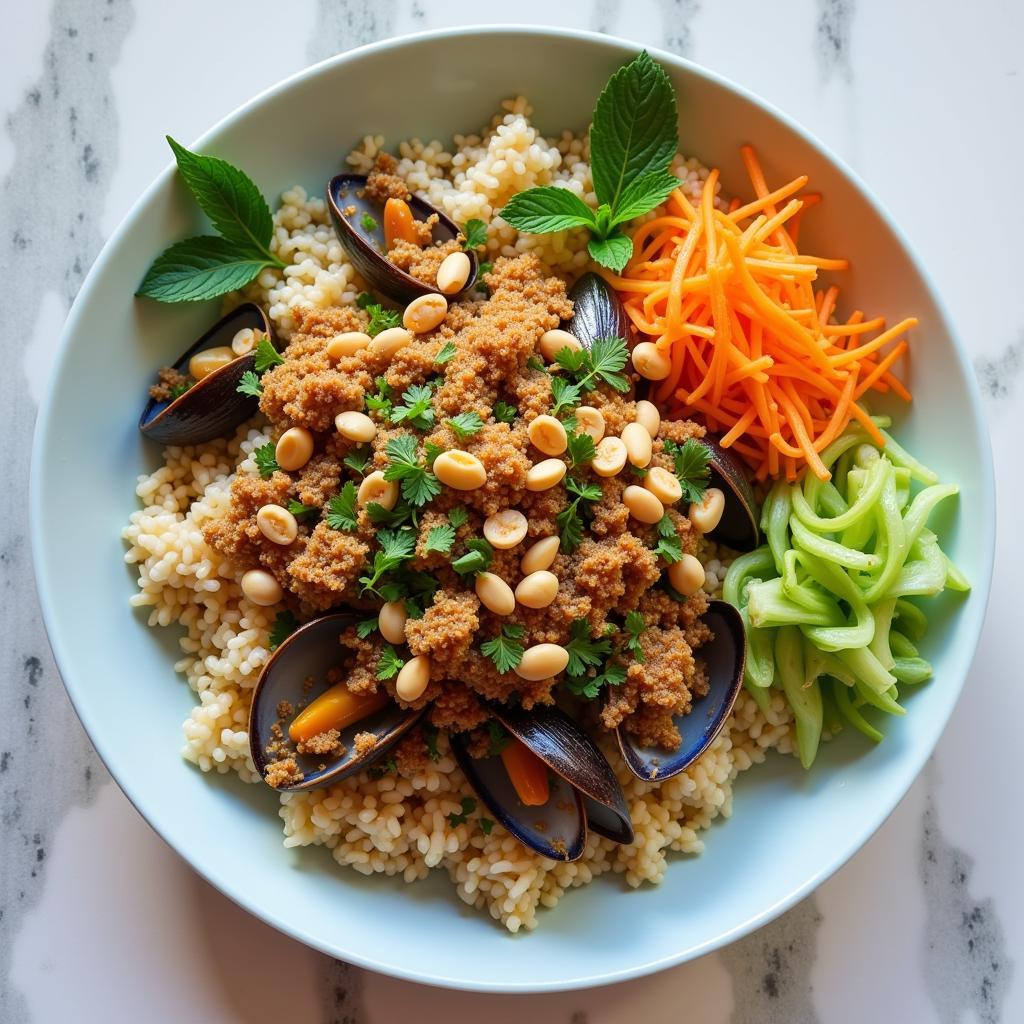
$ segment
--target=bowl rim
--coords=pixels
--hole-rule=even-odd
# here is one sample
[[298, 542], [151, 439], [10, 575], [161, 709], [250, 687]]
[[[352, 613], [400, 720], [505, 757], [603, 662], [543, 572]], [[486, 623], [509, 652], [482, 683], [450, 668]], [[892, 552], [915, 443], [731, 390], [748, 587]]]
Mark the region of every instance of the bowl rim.
[[[511, 22], [493, 25], [476, 24], [408, 33], [353, 48], [301, 69], [263, 90], [217, 121], [192, 144], [191, 149], [203, 151], [226, 127], [300, 83], [363, 57], [441, 38], [486, 35], [531, 34], [602, 47], [609, 51], [646, 49], [656, 60], [717, 84], [776, 119], [822, 155], [872, 207], [893, 234], [922, 283], [952, 341], [955, 357], [964, 377], [982, 485], [978, 498], [985, 532], [980, 575], [972, 587], [979, 603], [978, 622], [970, 653], [972, 660], [979, 644], [989, 601], [995, 548], [996, 506], [992, 449], [980, 390], [965, 348], [940, 290], [908, 237], [874, 192], [832, 149], [782, 110], [733, 80], [684, 57], [619, 36], [574, 28]], [[520, 994], [568, 991], [627, 981], [672, 967], [715, 951], [764, 926], [813, 892], [856, 854], [890, 816], [919, 775], [934, 746], [917, 747], [904, 785], [893, 788], [862, 828], [829, 858], [822, 868], [769, 907], [759, 910], [741, 923], [702, 942], [664, 956], [618, 970], [574, 976], [563, 981], [525, 982], [482, 981], [419, 971], [402, 963], [391, 963], [363, 955], [357, 948], [339, 949], [263, 907], [229, 878], [216, 877], [199, 863], [193, 862], [161, 828], [158, 803], [111, 770], [111, 776], [150, 827], [202, 878], [242, 908], [279, 931], [327, 955], [396, 978], [437, 987], [496, 994]], [[107, 767], [112, 759], [101, 728], [77, 697], [73, 652], [67, 647], [58, 624], [41, 527], [42, 517], [41, 477], [54, 423], [57, 373], [102, 272], [128, 232], [141, 219], [153, 196], [167, 185], [176, 167], [171, 161], [133, 203], [98, 253], [67, 315], [36, 419], [29, 477], [29, 511], [32, 561], [44, 626], [66, 692], [95, 749]], [[956, 689], [943, 718], [936, 742], [946, 727], [966, 684], [966, 675], [950, 682]]]

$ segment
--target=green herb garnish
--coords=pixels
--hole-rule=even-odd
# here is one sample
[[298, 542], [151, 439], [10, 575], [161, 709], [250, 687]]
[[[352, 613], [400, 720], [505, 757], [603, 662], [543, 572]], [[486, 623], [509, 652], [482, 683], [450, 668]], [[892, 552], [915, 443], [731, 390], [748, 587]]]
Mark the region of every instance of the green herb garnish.
[[169, 400], [172, 401], [184, 394], [193, 387], [195, 382], [191, 381], [186, 381], [181, 383], [173, 385], [169, 390]]
[[445, 421], [446, 425], [450, 427], [461, 441], [477, 433], [483, 428], [484, 424], [478, 413], [474, 411], [461, 413], [452, 418]]
[[577, 678], [587, 673], [588, 668], [600, 668], [604, 657], [611, 652], [611, 643], [606, 637], [595, 641], [590, 635], [590, 625], [587, 619], [578, 619], [573, 622], [571, 629], [570, 640], [565, 646], [570, 655], [566, 671], [570, 677]]
[[450, 827], [454, 828], [461, 824], [466, 823], [468, 816], [476, 810], [477, 804], [476, 799], [469, 797], [463, 797], [461, 801], [461, 812], [452, 812], [447, 817]]
[[379, 412], [385, 419], [390, 418], [394, 393], [384, 376], [377, 376], [374, 380], [378, 390], [375, 394], [365, 397], [365, 406], [368, 410]]
[[487, 225], [483, 220], [476, 218], [468, 220], [463, 229], [465, 240], [463, 244], [463, 248], [469, 250], [474, 250], [485, 244], [487, 240]]
[[520, 641], [525, 633], [524, 627], [516, 625], [505, 625], [497, 636], [481, 644], [481, 653], [492, 660], [500, 673], [505, 673], [517, 667], [523, 658], [524, 646]]
[[434, 358], [434, 364], [443, 365], [449, 362], [457, 354], [457, 347], [453, 341], [447, 341], [441, 348]]
[[495, 823], [492, 819], [481, 816], [478, 820], [481, 830], [485, 836], [490, 836], [492, 832]]
[[706, 446], [692, 438], [688, 438], [681, 447], [672, 440], [666, 440], [663, 444], [664, 450], [673, 457], [675, 474], [681, 484], [683, 492], [683, 500], [688, 503], [701, 502], [710, 481], [710, 472], [711, 452]]
[[535, 233], [557, 232], [584, 226], [590, 231], [589, 253], [595, 261], [615, 271], [621, 271], [632, 255], [633, 243], [620, 226], [660, 205], [680, 182], [668, 170], [678, 148], [676, 99], [668, 75], [647, 53], [643, 52], [613, 74], [596, 102], [590, 133], [591, 165], [595, 191], [600, 205], [595, 212], [569, 189], [549, 186], [531, 188], [514, 196], [500, 212], [503, 219], [520, 231]]
[[263, 479], [267, 479], [280, 469], [276, 459], [276, 449], [273, 442], [268, 442], [253, 451], [253, 455], [259, 474]]
[[269, 206], [257, 187], [245, 173], [223, 160], [191, 152], [167, 135], [181, 175], [191, 194], [219, 234], [194, 237], [171, 245], [151, 264], [136, 294], [165, 302], [195, 301], [213, 298], [244, 287], [266, 267], [283, 269], [285, 264], [272, 253], [273, 223]]
[[571, 477], [567, 477], [564, 484], [567, 491], [575, 496], [574, 500], [555, 517], [560, 531], [560, 549], [563, 554], [568, 554], [576, 550], [583, 541], [583, 521], [580, 514], [581, 504], [584, 510], [589, 509], [589, 503], [600, 500], [603, 494], [602, 489], [598, 484], [578, 481]]
[[547, 367], [543, 364], [537, 356], [530, 356], [526, 363], [527, 368], [546, 374], [549, 374]]
[[602, 672], [593, 675], [585, 674], [575, 678], [570, 677], [566, 679], [566, 685], [570, 692], [579, 697], [592, 700], [597, 698], [602, 688], [609, 685], [620, 685], [627, 677], [627, 669], [618, 662], [609, 661]]
[[364, 230], [368, 232], [372, 232], [376, 230], [378, 226], [376, 219], [368, 213], [363, 213], [361, 220], [361, 224]]
[[474, 574], [485, 571], [489, 568], [493, 557], [493, 548], [484, 538], [474, 538], [466, 541], [467, 553], [452, 562], [451, 566], [454, 571], [461, 575]]
[[259, 398], [262, 394], [262, 385], [260, 380], [256, 373], [251, 370], [247, 370], [243, 374], [241, 379], [235, 389], [238, 393]]
[[268, 647], [271, 652], [282, 644], [298, 627], [299, 623], [294, 614], [289, 609], [277, 613], [269, 633], [268, 642]]
[[361, 639], [365, 639], [370, 635], [378, 630], [379, 626], [379, 621], [378, 617], [374, 617], [362, 620], [356, 625], [356, 630], [357, 636]]
[[567, 454], [570, 459], [570, 468], [575, 468], [583, 464], [591, 462], [596, 456], [596, 448], [592, 436], [585, 432], [575, 432], [568, 435], [567, 442]]
[[435, 413], [432, 404], [433, 392], [430, 387], [423, 385], [412, 385], [402, 394], [402, 400], [404, 404], [395, 406], [390, 416], [392, 422], [397, 423], [405, 421], [422, 430], [428, 430], [434, 425]]
[[439, 445], [434, 442], [427, 441], [424, 444], [425, 457], [427, 466], [432, 469], [436, 458], [445, 450], [443, 446]]
[[493, 411], [494, 419], [498, 422], [512, 423], [518, 415], [518, 410], [515, 406], [499, 400], [495, 404]]
[[653, 550], [656, 556], [663, 558], [669, 565], [681, 560], [683, 552], [681, 539], [670, 516], [666, 513], [657, 523], [658, 541]]
[[422, 727], [422, 731], [428, 756], [431, 761], [435, 763], [440, 760], [441, 754], [438, 748], [438, 740], [439, 732], [438, 728], [429, 723], [424, 723]]
[[307, 505], [295, 499], [290, 499], [287, 508], [290, 513], [297, 518], [303, 518], [319, 512], [320, 510], [317, 506]]
[[624, 624], [624, 629], [627, 634], [626, 648], [630, 651], [636, 661], [644, 662], [644, 655], [640, 643], [640, 638], [648, 626], [640, 612], [634, 610], [627, 613]]
[[[487, 756], [491, 757], [498, 756], [512, 740], [501, 724], [495, 718], [487, 721], [488, 739], [488, 745]], [[523, 632], [522, 627], [511, 627], [519, 630], [518, 635], [514, 639], [521, 639]]]
[[375, 535], [380, 548], [374, 554], [371, 574], [359, 578], [364, 592], [378, 593], [377, 588], [382, 576], [396, 569], [413, 556], [416, 544], [416, 535], [414, 531], [406, 529], [395, 530], [391, 529], [382, 529]]
[[489, 296], [489, 288], [483, 279], [484, 275], [491, 273], [493, 269], [493, 263], [489, 261], [483, 261], [479, 263], [477, 279], [475, 286], [475, 290], [479, 291]]
[[621, 372], [628, 360], [628, 347], [624, 338], [606, 337], [595, 340], [590, 349], [572, 350], [567, 346], [557, 352], [555, 358], [558, 364], [572, 376], [580, 393], [592, 391], [601, 381], [623, 394], [629, 390], [629, 379]]
[[384, 330], [401, 326], [401, 314], [397, 311], [385, 309], [380, 303], [370, 303], [364, 307], [369, 316], [369, 321], [367, 327], [367, 332], [372, 338]]
[[329, 500], [326, 518], [327, 525], [333, 529], [353, 531], [358, 527], [357, 496], [357, 490], [353, 481], [347, 481], [339, 493], [335, 495]]
[[397, 763], [393, 756], [384, 761], [372, 766], [368, 772], [369, 776], [373, 779], [382, 779], [385, 775], [391, 774], [397, 771]]
[[451, 509], [448, 513], [448, 519], [452, 526], [458, 529], [467, 523], [469, 518], [467, 510], [464, 507], [458, 506]]
[[360, 474], [364, 474], [366, 466], [370, 456], [369, 446], [363, 445], [352, 450], [344, 457], [343, 462], [345, 466]]
[[428, 532], [425, 544], [425, 552], [439, 552], [443, 554], [449, 553], [456, 538], [455, 528], [449, 524], [444, 524], [439, 526], [431, 528]]
[[387, 680], [395, 677], [404, 665], [404, 661], [390, 644], [385, 644], [382, 648], [378, 659], [377, 678], [381, 680]]
[[558, 418], [562, 412], [573, 408], [578, 405], [581, 399], [581, 389], [579, 385], [571, 383], [561, 376], [553, 376], [551, 380], [551, 391], [554, 403], [550, 414]]
[[285, 360], [277, 351], [268, 338], [265, 336], [260, 339], [254, 353], [254, 363], [256, 372], [261, 375], [274, 366], [283, 364]]
[[391, 462], [384, 472], [384, 478], [388, 481], [401, 481], [402, 494], [412, 506], [421, 507], [438, 495], [441, 490], [441, 484], [437, 479], [421, 462], [418, 454], [416, 438], [410, 434], [405, 434], [387, 441], [384, 451]]

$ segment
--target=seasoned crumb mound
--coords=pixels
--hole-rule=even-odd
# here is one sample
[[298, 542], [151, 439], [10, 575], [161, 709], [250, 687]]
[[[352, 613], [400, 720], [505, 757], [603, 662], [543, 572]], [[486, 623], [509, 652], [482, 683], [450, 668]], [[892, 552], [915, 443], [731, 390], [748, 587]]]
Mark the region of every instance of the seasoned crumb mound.
[[271, 763], [266, 767], [265, 778], [268, 785], [275, 788], [300, 782], [304, 776], [293, 757], [287, 757]]
[[300, 741], [296, 747], [298, 753], [306, 755], [324, 755], [341, 756], [345, 751], [345, 747], [340, 741], [340, 732], [333, 728], [317, 734], [304, 741]]
[[161, 402], [170, 400], [174, 395], [174, 389], [180, 388], [190, 383], [191, 379], [188, 375], [182, 373], [173, 367], [163, 367], [158, 372], [158, 382], [149, 388], [149, 396], [156, 401]]

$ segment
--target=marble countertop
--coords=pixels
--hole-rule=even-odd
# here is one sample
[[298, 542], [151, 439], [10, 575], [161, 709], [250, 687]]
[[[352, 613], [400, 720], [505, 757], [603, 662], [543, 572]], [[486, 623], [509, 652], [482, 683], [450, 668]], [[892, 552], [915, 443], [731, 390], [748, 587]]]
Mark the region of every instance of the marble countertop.
[[864, 1020], [991, 1024], [1024, 1020], [1024, 988], [1014, 962], [1024, 951], [1024, 896], [1017, 859], [1024, 834], [1017, 780], [1018, 608], [1011, 591], [1024, 560], [1008, 529], [1021, 491], [1019, 433], [1024, 427], [1024, 314], [1006, 299], [1021, 289], [1010, 257], [1024, 227], [1020, 204], [970, 218], [970, 230], [951, 240], [950, 200], [1018, 194], [1024, 146], [1019, 129], [1024, 100], [1024, 7], [1018, 1], [804, 0], [518, 0], [516, 20], [597, 29], [684, 54], [763, 95], [815, 132], [855, 167], [891, 210], [925, 258], [974, 360], [990, 418], [998, 477], [1001, 531], [991, 607], [966, 694], [926, 771], [881, 830], [851, 862], [812, 896], [768, 927], [714, 955], [643, 980], [589, 992], [514, 998], [443, 992], [377, 976], [315, 954], [257, 922], [206, 885], [151, 832], [106, 773], [68, 703], [47, 646], [32, 585], [25, 499], [31, 426], [67, 309], [105, 238], [169, 157], [161, 134], [192, 139], [251, 95], [313, 61], [368, 41], [427, 28], [494, 20], [486, 6], [464, 0], [258, 0], [52, 0], [20, 7], [16, 27], [0, 36], [0, 263], [16, 289], [7, 302], [0, 384], [0, 431], [10, 485], [0, 493], [0, 660], [0, 1021], [314, 1021], [380, 1024], [405, 1018], [615, 1024], [633, 1019], [743, 1024], [859, 1024]]

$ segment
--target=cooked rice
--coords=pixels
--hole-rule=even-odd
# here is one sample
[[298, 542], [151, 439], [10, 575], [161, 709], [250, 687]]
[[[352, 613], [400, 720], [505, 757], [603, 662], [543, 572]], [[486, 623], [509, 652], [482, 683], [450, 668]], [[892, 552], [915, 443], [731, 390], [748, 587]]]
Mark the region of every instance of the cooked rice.
[[[364, 773], [318, 791], [280, 794], [286, 847], [325, 845], [337, 861], [364, 873], [400, 874], [408, 882], [425, 877], [432, 868], [446, 868], [463, 902], [485, 909], [511, 932], [536, 927], [538, 906], [552, 907], [566, 891], [610, 871], [620, 873], [631, 887], [663, 880], [669, 850], [694, 854], [704, 850], [700, 833], [717, 817], [731, 815], [734, 778], [774, 749], [788, 754], [793, 748], [792, 718], [784, 698], [773, 690], [767, 716], [742, 692], [732, 717], [706, 754], [683, 774], [653, 786], [630, 775], [606, 737], [603, 743], [623, 786], [636, 832], [634, 843], [622, 847], [591, 833], [583, 858], [571, 864], [550, 861], [528, 850], [497, 824], [485, 836], [477, 813], [453, 827], [448, 818], [472, 792], [440, 737], [440, 759], [410, 780], [393, 773], [376, 780]], [[150, 626], [183, 625], [182, 658], [175, 664], [200, 700], [185, 722], [183, 756], [204, 771], [235, 771], [245, 782], [260, 782], [249, 755], [246, 726], [252, 690], [268, 654], [268, 635], [275, 611], [250, 604], [240, 591], [240, 572], [206, 544], [199, 525], [227, 511], [232, 474], [256, 472], [250, 453], [269, 439], [256, 425], [246, 424], [232, 438], [192, 447], [168, 447], [161, 468], [139, 480], [136, 490], [144, 509], [133, 513], [123, 535], [129, 546], [125, 561], [138, 566], [139, 590], [131, 604], [150, 608]], [[461, 223], [475, 216], [490, 222], [488, 252], [498, 256], [533, 251], [554, 271], [572, 275], [586, 266], [586, 234], [580, 230], [542, 236], [519, 235], [494, 214], [513, 193], [533, 185], [563, 183], [593, 207], [595, 203], [585, 141], [567, 132], [557, 139], [543, 139], [529, 123], [530, 109], [522, 97], [509, 101], [481, 135], [455, 137], [452, 152], [438, 142], [401, 142], [398, 172], [412, 188]], [[324, 201], [297, 187], [285, 192], [275, 218], [274, 251], [290, 265], [282, 272], [264, 271], [245, 296], [263, 304], [283, 338], [291, 334], [294, 307], [305, 304], [321, 308], [354, 302], [362, 286], [333, 232]], [[696, 160], [678, 158], [673, 167], [695, 198], [708, 172]], [[718, 595], [726, 568], [712, 544], [703, 553], [708, 593]], [[385, 140], [368, 136], [347, 161], [356, 170], [367, 170]]]

